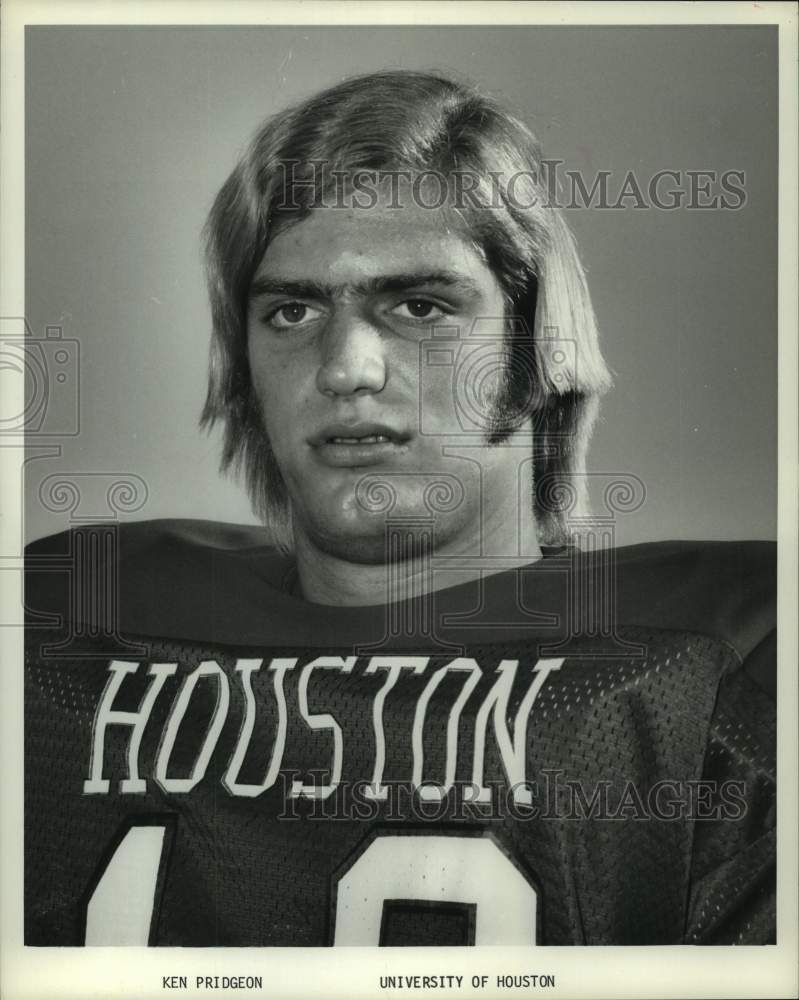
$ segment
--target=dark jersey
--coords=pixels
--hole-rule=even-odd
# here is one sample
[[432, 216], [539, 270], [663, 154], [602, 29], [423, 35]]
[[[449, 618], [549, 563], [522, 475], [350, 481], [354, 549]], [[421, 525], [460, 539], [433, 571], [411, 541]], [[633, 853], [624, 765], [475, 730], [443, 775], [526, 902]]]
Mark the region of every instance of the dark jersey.
[[563, 549], [533, 564], [388, 607], [327, 607], [293, 597], [291, 564], [266, 546], [259, 530], [196, 521], [85, 527], [35, 543], [28, 549], [25, 733], [25, 939], [27, 944], [286, 945], [767, 943], [774, 940], [774, 842], [775, 550], [769, 543], [657, 543], [592, 553]]

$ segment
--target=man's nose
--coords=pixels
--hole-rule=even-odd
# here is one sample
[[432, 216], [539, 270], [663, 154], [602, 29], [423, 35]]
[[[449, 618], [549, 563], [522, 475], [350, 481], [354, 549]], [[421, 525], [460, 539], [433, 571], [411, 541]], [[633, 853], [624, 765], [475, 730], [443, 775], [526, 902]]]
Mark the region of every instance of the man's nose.
[[323, 336], [322, 357], [316, 380], [319, 391], [328, 395], [346, 396], [358, 393], [378, 393], [385, 387], [387, 375], [384, 340], [378, 328], [362, 317], [343, 316], [334, 319], [329, 323]]

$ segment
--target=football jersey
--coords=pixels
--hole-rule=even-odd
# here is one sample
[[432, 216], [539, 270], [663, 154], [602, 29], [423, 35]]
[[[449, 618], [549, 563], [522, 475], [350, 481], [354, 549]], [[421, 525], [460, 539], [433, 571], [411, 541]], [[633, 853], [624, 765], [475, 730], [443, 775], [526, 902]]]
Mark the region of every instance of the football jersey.
[[657, 543], [589, 552], [564, 547], [520, 569], [494, 569], [469, 583], [446, 585], [454, 564], [430, 558], [437, 589], [421, 598], [365, 607], [315, 605], [300, 598], [291, 561], [270, 548], [259, 529], [191, 520], [86, 526], [32, 544], [27, 551], [25, 737], [25, 942], [30, 945], [136, 944], [197, 946], [764, 943], [774, 941], [775, 819], [775, 546], [769, 543]]

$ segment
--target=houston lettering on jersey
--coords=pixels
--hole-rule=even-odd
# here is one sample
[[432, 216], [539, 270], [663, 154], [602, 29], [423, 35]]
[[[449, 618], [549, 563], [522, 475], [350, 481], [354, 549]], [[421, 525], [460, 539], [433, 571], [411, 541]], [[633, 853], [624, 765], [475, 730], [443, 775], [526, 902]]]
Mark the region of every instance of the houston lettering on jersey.
[[[144, 794], [151, 779], [167, 794], [188, 794], [205, 777], [229, 714], [233, 692], [243, 699], [244, 711], [235, 745], [222, 776], [222, 785], [230, 796], [254, 798], [274, 786], [284, 765], [289, 714], [294, 712], [313, 732], [328, 733], [328, 754], [318, 762], [328, 773], [325, 785], [294, 780], [288, 793], [293, 798], [327, 798], [341, 784], [345, 734], [334, 714], [309, 710], [309, 691], [319, 670], [351, 674], [359, 660], [358, 656], [320, 656], [298, 667], [298, 657], [238, 659], [230, 672], [214, 660], [205, 660], [186, 676], [173, 700], [160, 735], [151, 778], [141, 775], [140, 748], [165, 684], [179, 670], [176, 662], [142, 663], [114, 660], [108, 666], [108, 679], [94, 714], [89, 757], [89, 774], [82, 787], [85, 795], [108, 795], [112, 781], [103, 772], [108, 731], [121, 728], [128, 730], [126, 752], [127, 776], [118, 783], [119, 794]], [[411, 729], [412, 773], [406, 777], [423, 799], [440, 800], [451, 790], [457, 776], [460, 721], [470, 696], [486, 673], [474, 658], [457, 657], [432, 671], [416, 697]], [[511, 694], [519, 672], [519, 660], [503, 659], [495, 669], [493, 683], [475, 711], [471, 752], [471, 781], [474, 802], [489, 802], [491, 793], [485, 782], [485, 749], [490, 716], [504, 772], [518, 802], [529, 805], [533, 794], [525, 787], [528, 720], [544, 683], [563, 664], [563, 658], [538, 660], [530, 671], [531, 679], [520, 699], [511, 726], [508, 721]], [[390, 709], [392, 692], [400, 695], [404, 678], [426, 674], [430, 659], [426, 656], [376, 655], [360, 666], [364, 674], [385, 677], [373, 696], [370, 705], [374, 745], [371, 774], [357, 777], [370, 780], [365, 795], [374, 800], [386, 799], [388, 791], [383, 782], [386, 764], [385, 715]], [[462, 678], [462, 687], [449, 708], [446, 729], [446, 753], [443, 782], [423, 781], [425, 749], [423, 737], [427, 708], [447, 674]], [[240, 781], [241, 769], [256, 727], [263, 725], [263, 708], [253, 690], [253, 677], [265, 668], [272, 680], [270, 721], [275, 719], [271, 753], [260, 783]], [[193, 764], [187, 777], [170, 776], [170, 761], [184, 720], [200, 684], [212, 685], [217, 698], [207, 728], [191, 733], [196, 743]], [[147, 676], [147, 685], [136, 712], [114, 707], [126, 679]], [[295, 703], [290, 705], [286, 693], [286, 676], [298, 670]]]

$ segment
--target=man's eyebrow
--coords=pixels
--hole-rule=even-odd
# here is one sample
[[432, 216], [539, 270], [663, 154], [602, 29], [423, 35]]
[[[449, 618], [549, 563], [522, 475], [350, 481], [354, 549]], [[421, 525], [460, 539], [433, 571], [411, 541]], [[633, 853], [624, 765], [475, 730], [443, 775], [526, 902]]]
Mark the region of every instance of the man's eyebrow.
[[349, 292], [361, 296], [402, 291], [432, 285], [442, 285], [472, 296], [480, 295], [480, 286], [473, 278], [460, 273], [443, 270], [403, 273], [376, 276], [356, 282], [336, 285], [308, 280], [287, 279], [265, 275], [254, 278], [249, 293], [251, 299], [266, 295], [282, 295], [300, 298], [325, 299], [334, 300]]
[[250, 287], [249, 296], [251, 300], [266, 295], [277, 295], [301, 298], [326, 299], [334, 297], [335, 286], [308, 280], [295, 280], [261, 276], [253, 279]]
[[353, 290], [359, 293], [372, 294], [386, 292], [405, 291], [410, 289], [432, 285], [440, 285], [476, 295], [480, 293], [480, 287], [474, 279], [464, 274], [443, 270], [403, 273], [381, 276], [377, 276], [366, 280], [353, 286]]

